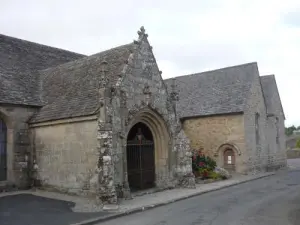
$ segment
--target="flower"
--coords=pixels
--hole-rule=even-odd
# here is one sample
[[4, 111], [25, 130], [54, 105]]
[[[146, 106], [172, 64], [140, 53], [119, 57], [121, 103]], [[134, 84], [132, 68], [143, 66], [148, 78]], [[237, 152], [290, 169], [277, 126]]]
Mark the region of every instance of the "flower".
[[202, 167], [206, 166], [205, 165], [205, 163], [203, 162], [199, 162], [199, 166]]

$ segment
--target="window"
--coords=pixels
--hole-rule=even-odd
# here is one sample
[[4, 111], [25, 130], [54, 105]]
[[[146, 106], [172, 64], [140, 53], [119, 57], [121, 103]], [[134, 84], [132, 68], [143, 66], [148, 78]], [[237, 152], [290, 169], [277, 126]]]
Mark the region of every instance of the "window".
[[259, 127], [259, 113], [255, 113], [255, 130], [256, 142], [257, 146], [260, 142], [260, 138]]
[[227, 164], [230, 164], [228, 165], [232, 164], [232, 156], [229, 155], [227, 159]]
[[279, 120], [277, 116], [276, 118], [276, 123], [275, 121], [276, 131], [276, 143], [279, 144]]
[[224, 164], [227, 165], [233, 165], [235, 164], [234, 159], [235, 161], [234, 157], [234, 153], [232, 149], [229, 148], [225, 150], [224, 153]]

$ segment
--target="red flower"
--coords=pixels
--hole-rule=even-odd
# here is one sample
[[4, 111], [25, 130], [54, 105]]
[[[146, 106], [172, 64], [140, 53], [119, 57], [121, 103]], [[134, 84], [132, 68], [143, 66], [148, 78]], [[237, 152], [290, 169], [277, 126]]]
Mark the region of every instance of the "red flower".
[[199, 165], [200, 167], [204, 167], [205, 165], [205, 163], [204, 162], [200, 162]]
[[193, 155], [193, 160], [196, 160], [196, 155]]

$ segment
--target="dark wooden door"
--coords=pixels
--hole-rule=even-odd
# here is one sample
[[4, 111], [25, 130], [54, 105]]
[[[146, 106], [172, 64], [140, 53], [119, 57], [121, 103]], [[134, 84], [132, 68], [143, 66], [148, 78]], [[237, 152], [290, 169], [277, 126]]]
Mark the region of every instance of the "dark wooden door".
[[155, 175], [155, 168], [154, 149], [154, 145], [153, 141], [148, 140], [144, 139], [140, 140], [137, 138], [127, 142], [127, 159], [128, 175], [128, 179], [129, 185], [132, 191], [145, 189], [154, 187]]
[[7, 179], [7, 129], [6, 125], [2, 119], [0, 117], [0, 181], [3, 181]]

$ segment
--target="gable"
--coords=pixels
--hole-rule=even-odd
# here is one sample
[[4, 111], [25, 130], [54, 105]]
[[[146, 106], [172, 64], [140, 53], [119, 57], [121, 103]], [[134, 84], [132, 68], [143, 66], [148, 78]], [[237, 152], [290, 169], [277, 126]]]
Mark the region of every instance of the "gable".
[[263, 93], [265, 99], [267, 111], [268, 114], [273, 114], [278, 115], [280, 114], [284, 116], [282, 117], [285, 117], [284, 112], [281, 101], [278, 89], [276, 82], [275, 76], [273, 75], [266, 75], [260, 77]]
[[[244, 107], [247, 101], [254, 77], [257, 73], [257, 63], [250, 63], [201, 73], [177, 77], [175, 78], [176, 87], [179, 93], [179, 100], [177, 108], [177, 112], [181, 118], [226, 114], [236, 113], [240, 113], [244, 111]], [[165, 82], [169, 90], [171, 91], [172, 79], [166, 79]]]
[[37, 71], [78, 59], [83, 57], [83, 55], [47, 46], [11, 37], [0, 34], [0, 82], [2, 85], [0, 91], [0, 103], [20, 104], [31, 105], [42, 105], [39, 95], [39, 75]]
[[139, 41], [136, 41], [132, 58], [132, 63], [128, 65], [128, 70], [121, 82], [120, 85], [123, 91], [125, 91], [127, 96], [127, 105], [128, 109], [132, 108], [138, 105], [143, 105], [147, 102], [153, 104], [150, 107], [157, 109], [159, 108], [161, 114], [166, 115], [175, 113], [170, 103], [168, 94], [167, 89], [163, 80], [150, 44], [149, 45], [148, 36], [142, 26], [141, 29], [138, 33], [139, 33]]

